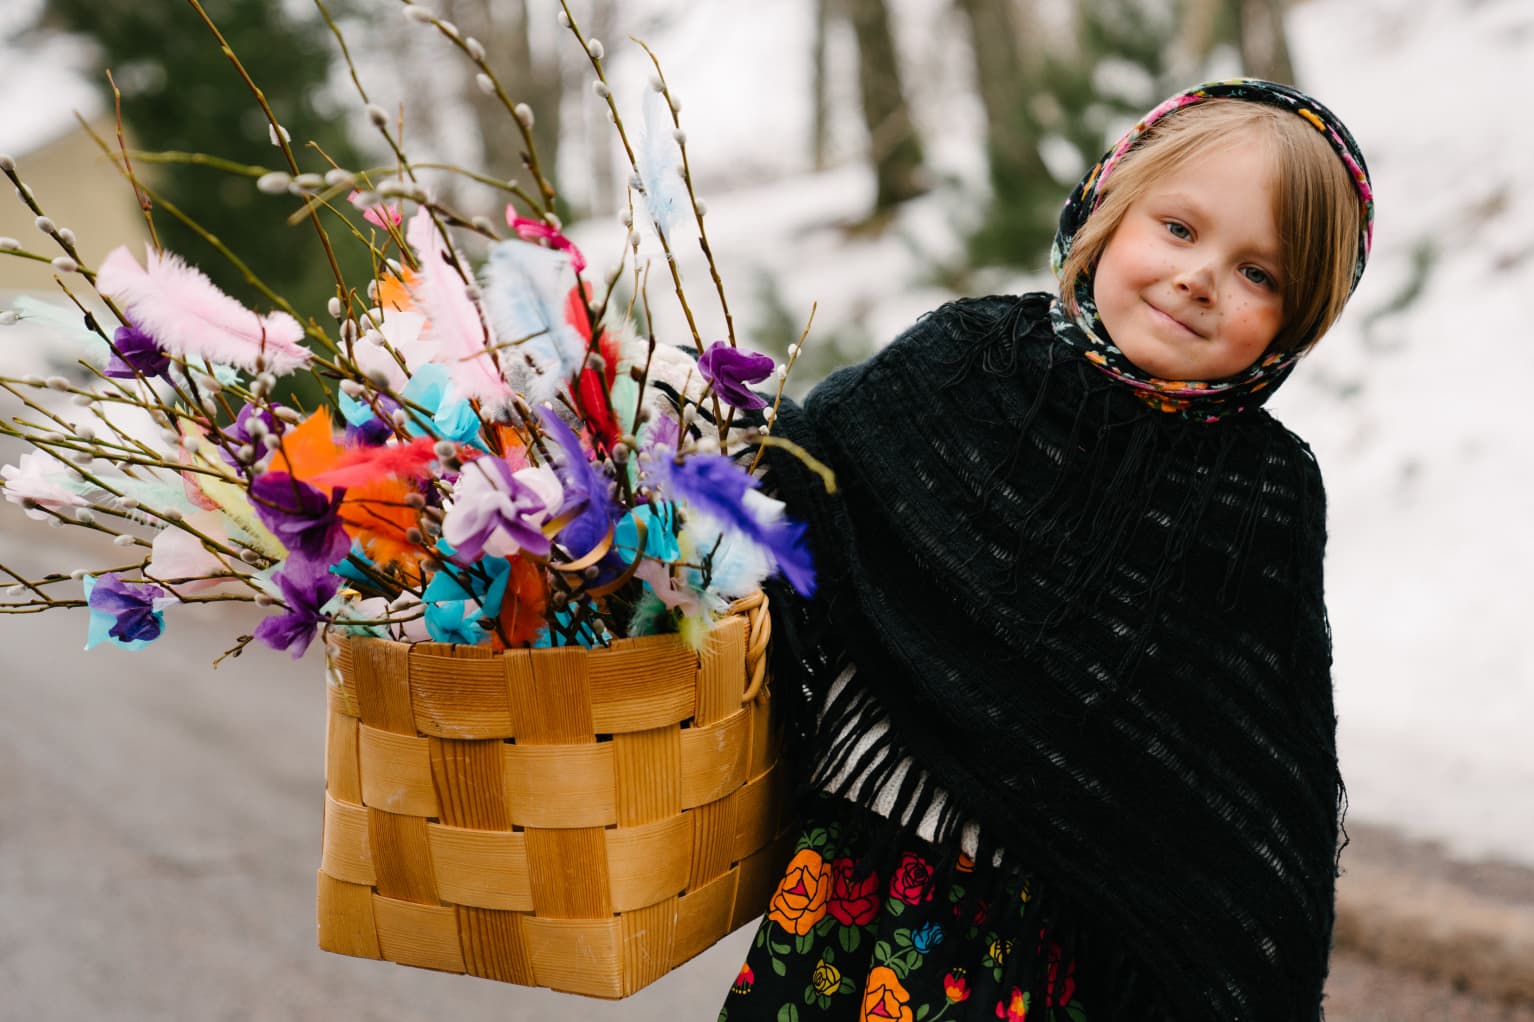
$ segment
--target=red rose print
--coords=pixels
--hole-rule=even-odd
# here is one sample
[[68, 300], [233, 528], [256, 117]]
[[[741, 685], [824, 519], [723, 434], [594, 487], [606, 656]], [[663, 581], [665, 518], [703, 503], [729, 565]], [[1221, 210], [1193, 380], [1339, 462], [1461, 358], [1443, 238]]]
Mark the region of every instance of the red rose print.
[[830, 915], [844, 926], [860, 926], [869, 923], [877, 913], [879, 883], [878, 875], [870, 874], [857, 881], [854, 876], [856, 863], [850, 858], [841, 858], [831, 862], [832, 878], [832, 889], [827, 907]]
[[922, 857], [910, 852], [904, 852], [895, 874], [891, 879], [890, 894], [907, 904], [914, 906], [931, 900], [933, 895], [931, 867]]

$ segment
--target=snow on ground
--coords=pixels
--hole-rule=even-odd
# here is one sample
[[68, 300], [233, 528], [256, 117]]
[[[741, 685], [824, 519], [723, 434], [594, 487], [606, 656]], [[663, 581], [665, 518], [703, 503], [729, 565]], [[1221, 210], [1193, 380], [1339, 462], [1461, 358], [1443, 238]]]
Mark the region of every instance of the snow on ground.
[[[1534, 462], [1520, 428], [1527, 381], [1534, 377], [1527, 296], [1534, 293], [1534, 198], [1519, 185], [1534, 168], [1534, 140], [1513, 117], [1534, 49], [1534, 9], [1524, 0], [1306, 0], [1294, 8], [1289, 25], [1301, 79], [1351, 125], [1369, 157], [1378, 194], [1379, 219], [1373, 263], [1345, 319], [1273, 404], [1281, 419], [1312, 442], [1328, 478], [1331, 534], [1327, 587], [1335, 637], [1340, 745], [1355, 820], [1393, 825], [1469, 856], [1495, 855], [1534, 865], [1534, 757], [1526, 735], [1534, 719], [1534, 648], [1524, 631], [1534, 605]], [[800, 321], [818, 301], [816, 336], [840, 340], [849, 359], [859, 336], [880, 344], [947, 296], [933, 267], [952, 258], [977, 201], [962, 186], [979, 178], [977, 112], [965, 92], [957, 22], [937, 0], [899, 0], [901, 46], [919, 67], [918, 114], [942, 182], [878, 239], [852, 238], [842, 228], [867, 208], [873, 181], [855, 164], [812, 175], [805, 171], [809, 27], [798, 4], [695, 4], [649, 37], [678, 95], [711, 236], [742, 336], [764, 312], [753, 283], [762, 272], [774, 277], [783, 307]], [[694, 243], [683, 230], [675, 245], [705, 341], [723, 335], [723, 321]], [[609, 60], [622, 108], [636, 110], [647, 71], [622, 40], [609, 40]], [[600, 271], [623, 242], [616, 222], [592, 222], [572, 229]], [[852, 94], [846, 39], [833, 39], [833, 90]], [[842, 152], [854, 150], [862, 129], [846, 118], [837, 124]], [[0, 93], [0, 130], [26, 104]], [[1044, 285], [1041, 276], [1015, 275], [997, 286], [1020, 289]], [[664, 307], [669, 286], [652, 286], [652, 301]], [[635, 10], [664, 11], [664, 0], [643, 0]], [[1419, 280], [1414, 267], [1426, 258], [1431, 271]]]

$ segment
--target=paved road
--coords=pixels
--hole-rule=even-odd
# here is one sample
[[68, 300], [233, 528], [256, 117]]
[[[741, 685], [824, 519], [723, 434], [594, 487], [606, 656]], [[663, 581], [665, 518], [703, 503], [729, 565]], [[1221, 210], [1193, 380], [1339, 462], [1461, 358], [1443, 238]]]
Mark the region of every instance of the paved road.
[[[172, 614], [173, 638], [136, 655], [105, 648], [83, 653], [83, 618], [64, 613], [0, 620], [0, 1021], [9, 1022], [96, 1020], [350, 1020], [377, 1022], [580, 1019], [650, 1022], [710, 1019], [744, 952], [748, 932], [737, 933], [694, 962], [624, 1003], [600, 1002], [325, 954], [314, 945], [313, 882], [319, 856], [324, 694], [318, 657], [296, 663], [261, 650], [213, 671], [208, 666], [243, 622], [226, 614]], [[1508, 1009], [1341, 956], [1334, 969], [1332, 1022], [1434, 1019], [1534, 1022], [1534, 1010]], [[68, 569], [78, 556], [56, 531], [30, 527], [8, 507], [0, 511], [0, 561]]]

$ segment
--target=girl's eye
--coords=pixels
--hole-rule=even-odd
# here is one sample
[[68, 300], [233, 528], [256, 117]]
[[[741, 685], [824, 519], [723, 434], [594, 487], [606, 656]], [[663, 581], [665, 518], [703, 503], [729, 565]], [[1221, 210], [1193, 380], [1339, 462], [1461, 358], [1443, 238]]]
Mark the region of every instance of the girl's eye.
[[1165, 225], [1169, 233], [1174, 237], [1180, 240], [1187, 240], [1191, 239], [1191, 232], [1187, 226], [1177, 221], [1168, 221]]
[[1249, 281], [1259, 286], [1271, 289], [1277, 289], [1277, 283], [1267, 272], [1257, 267], [1245, 267], [1242, 271]]

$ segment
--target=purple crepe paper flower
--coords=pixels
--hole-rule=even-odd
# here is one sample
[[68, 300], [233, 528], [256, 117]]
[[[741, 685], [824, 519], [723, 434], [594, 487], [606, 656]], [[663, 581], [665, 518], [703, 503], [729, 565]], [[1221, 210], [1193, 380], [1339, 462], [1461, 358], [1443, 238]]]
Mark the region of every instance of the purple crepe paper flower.
[[290, 651], [294, 659], [300, 659], [314, 638], [317, 628], [326, 621], [320, 610], [339, 590], [342, 579], [328, 572], [300, 573], [308, 577], [292, 578], [286, 569], [274, 576], [287, 608], [283, 613], [266, 617], [256, 627], [254, 637], [274, 649]]
[[741, 466], [723, 455], [692, 455], [677, 464], [668, 457], [657, 458], [651, 470], [662, 487], [667, 499], [684, 502], [694, 511], [714, 519], [721, 529], [733, 532], [771, 554], [781, 574], [802, 596], [812, 595], [815, 589], [815, 578], [809, 550], [804, 540], [805, 525], [784, 519], [763, 522], [752, 512], [748, 495], [758, 487], [758, 481]]
[[281, 406], [273, 404], [269, 409], [247, 403], [243, 405], [234, 423], [222, 431], [220, 452], [225, 460], [231, 465], [238, 465], [238, 461], [234, 456], [233, 451], [246, 444], [254, 444], [251, 429], [252, 420], [260, 420], [268, 434], [282, 435], [287, 425], [274, 411]]
[[339, 506], [345, 491], [339, 487], [329, 498], [320, 490], [281, 472], [268, 472], [256, 478], [251, 485], [252, 502], [259, 518], [290, 553], [286, 563], [306, 569], [327, 569], [344, 558], [350, 550], [351, 542], [339, 517]]
[[465, 465], [454, 489], [454, 501], [443, 522], [443, 538], [455, 549], [454, 560], [471, 565], [485, 553], [506, 558], [524, 550], [538, 557], [547, 557], [551, 543], [542, 530], [543, 522], [562, 502], [563, 490], [554, 472], [544, 468], [529, 468], [514, 472], [504, 459], [492, 455], [480, 457]]
[[698, 367], [704, 379], [713, 385], [714, 391], [724, 403], [741, 410], [755, 410], [765, 407], [767, 400], [748, 389], [747, 384], [759, 383], [773, 373], [774, 361], [770, 356], [734, 348], [724, 341], [716, 341], [698, 358]]
[[157, 585], [123, 581], [118, 574], [110, 573], [97, 578], [86, 602], [92, 611], [112, 616], [116, 619], [108, 633], [112, 638], [125, 643], [139, 641], [148, 642], [158, 638], [163, 629], [163, 615], [156, 610], [155, 602], [166, 598], [166, 592]]
[[170, 366], [170, 358], [150, 335], [132, 324], [117, 327], [113, 340], [114, 352], [103, 372], [107, 377], [120, 378], [153, 377], [163, 375]]

